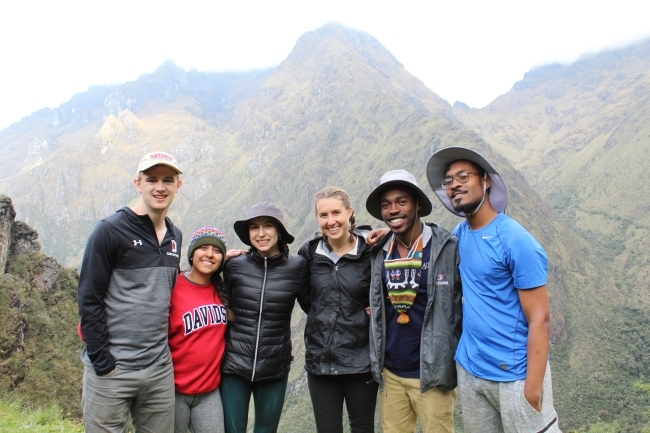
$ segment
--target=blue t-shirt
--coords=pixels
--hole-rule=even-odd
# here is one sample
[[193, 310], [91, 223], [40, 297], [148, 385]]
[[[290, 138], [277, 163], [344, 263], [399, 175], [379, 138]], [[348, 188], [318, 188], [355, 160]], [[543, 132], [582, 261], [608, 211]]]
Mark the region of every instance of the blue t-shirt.
[[530, 289], [545, 285], [547, 278], [547, 257], [545, 251], [532, 235], [516, 221], [501, 213], [490, 224], [478, 230], [471, 230], [466, 220], [458, 224], [452, 233], [459, 238], [460, 271], [463, 288], [463, 330], [455, 358], [460, 365], [473, 375], [484, 379], [502, 382], [525, 379], [527, 364], [528, 323], [520, 304], [518, 290]]
[[[423, 225], [423, 249], [422, 266], [419, 277], [420, 281], [416, 297], [412, 306], [409, 310], [408, 315], [410, 320], [408, 324], [404, 325], [397, 323], [398, 314], [387, 295], [386, 287], [387, 279], [385, 266], [382, 264], [382, 277], [386, 317], [386, 340], [384, 366], [395, 375], [405, 378], [420, 379], [420, 352], [422, 328], [428, 297], [427, 291], [428, 269], [431, 252], [431, 243], [432, 231], [430, 227]], [[399, 253], [395, 247], [394, 252], [394, 258], [400, 258]], [[384, 258], [388, 255], [384, 249]]]

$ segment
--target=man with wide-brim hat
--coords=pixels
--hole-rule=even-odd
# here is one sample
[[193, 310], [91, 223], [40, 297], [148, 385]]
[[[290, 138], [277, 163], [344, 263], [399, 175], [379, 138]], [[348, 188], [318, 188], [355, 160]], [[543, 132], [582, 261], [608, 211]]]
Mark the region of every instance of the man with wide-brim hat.
[[453, 414], [456, 395], [456, 370], [454, 356], [461, 330], [461, 291], [456, 240], [448, 231], [436, 224], [421, 222], [420, 217], [429, 215], [432, 210], [431, 201], [418, 185], [414, 176], [405, 170], [392, 170], [381, 176], [379, 184], [368, 196], [366, 207], [369, 213], [386, 224], [390, 231], [371, 251], [371, 275], [370, 298], [371, 320], [370, 355], [372, 376], [380, 385], [379, 410], [382, 433], [413, 431], [418, 419], [424, 433], [454, 432]]
[[481, 154], [471, 149], [460, 147], [449, 147], [435, 152], [427, 163], [427, 179], [443, 205], [453, 213], [466, 218], [451, 232], [457, 237], [460, 256], [460, 271], [463, 284], [463, 331], [455, 357], [458, 364], [458, 381], [464, 429], [467, 433], [492, 431], [511, 432], [559, 432], [553, 401], [550, 368], [548, 364], [550, 317], [547, 289], [547, 257], [545, 251], [533, 236], [517, 222], [504, 214], [508, 200], [505, 184], [494, 166]]

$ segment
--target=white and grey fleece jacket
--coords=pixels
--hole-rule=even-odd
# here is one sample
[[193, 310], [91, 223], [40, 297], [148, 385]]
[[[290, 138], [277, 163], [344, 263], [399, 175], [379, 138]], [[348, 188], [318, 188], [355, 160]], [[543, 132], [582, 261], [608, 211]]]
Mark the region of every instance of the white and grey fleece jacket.
[[86, 345], [81, 357], [85, 365], [93, 367], [97, 375], [106, 375], [117, 366], [126, 369], [141, 369], [149, 366], [169, 353], [168, 340], [168, 322], [170, 295], [178, 273], [182, 238], [182, 233], [168, 218], [164, 219], [168, 230], [161, 244], [159, 244], [153, 224], [148, 215], [140, 216], [127, 207], [122, 207], [114, 214], [99, 222], [89, 237], [84, 254], [78, 288], [78, 303], [81, 320], [81, 332]]

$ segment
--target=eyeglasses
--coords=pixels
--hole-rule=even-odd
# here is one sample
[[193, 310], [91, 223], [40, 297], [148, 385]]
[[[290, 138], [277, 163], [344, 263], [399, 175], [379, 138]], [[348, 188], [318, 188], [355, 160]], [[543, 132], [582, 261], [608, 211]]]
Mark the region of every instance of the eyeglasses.
[[455, 175], [446, 177], [442, 180], [441, 185], [444, 189], [449, 189], [454, 184], [454, 180], [461, 184], [467, 183], [471, 175], [478, 175], [478, 173], [470, 172], [464, 170], [459, 172]]

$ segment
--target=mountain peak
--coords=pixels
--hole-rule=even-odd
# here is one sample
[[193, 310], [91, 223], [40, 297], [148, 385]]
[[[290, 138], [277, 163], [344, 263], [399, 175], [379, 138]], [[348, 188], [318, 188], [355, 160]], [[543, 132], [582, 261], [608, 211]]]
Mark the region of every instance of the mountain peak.
[[332, 56], [337, 54], [360, 55], [373, 64], [401, 68], [402, 64], [375, 38], [368, 33], [348, 27], [336, 21], [332, 21], [315, 30], [307, 32], [299, 38], [287, 61], [293, 63], [305, 63], [316, 60], [320, 62], [327, 62]]
[[166, 60], [150, 75], [146, 74], [139, 78], [139, 80], [146, 77], [156, 80], [171, 80], [179, 82], [185, 84], [186, 80], [186, 71], [182, 68], [176, 65], [174, 61], [170, 60]]

